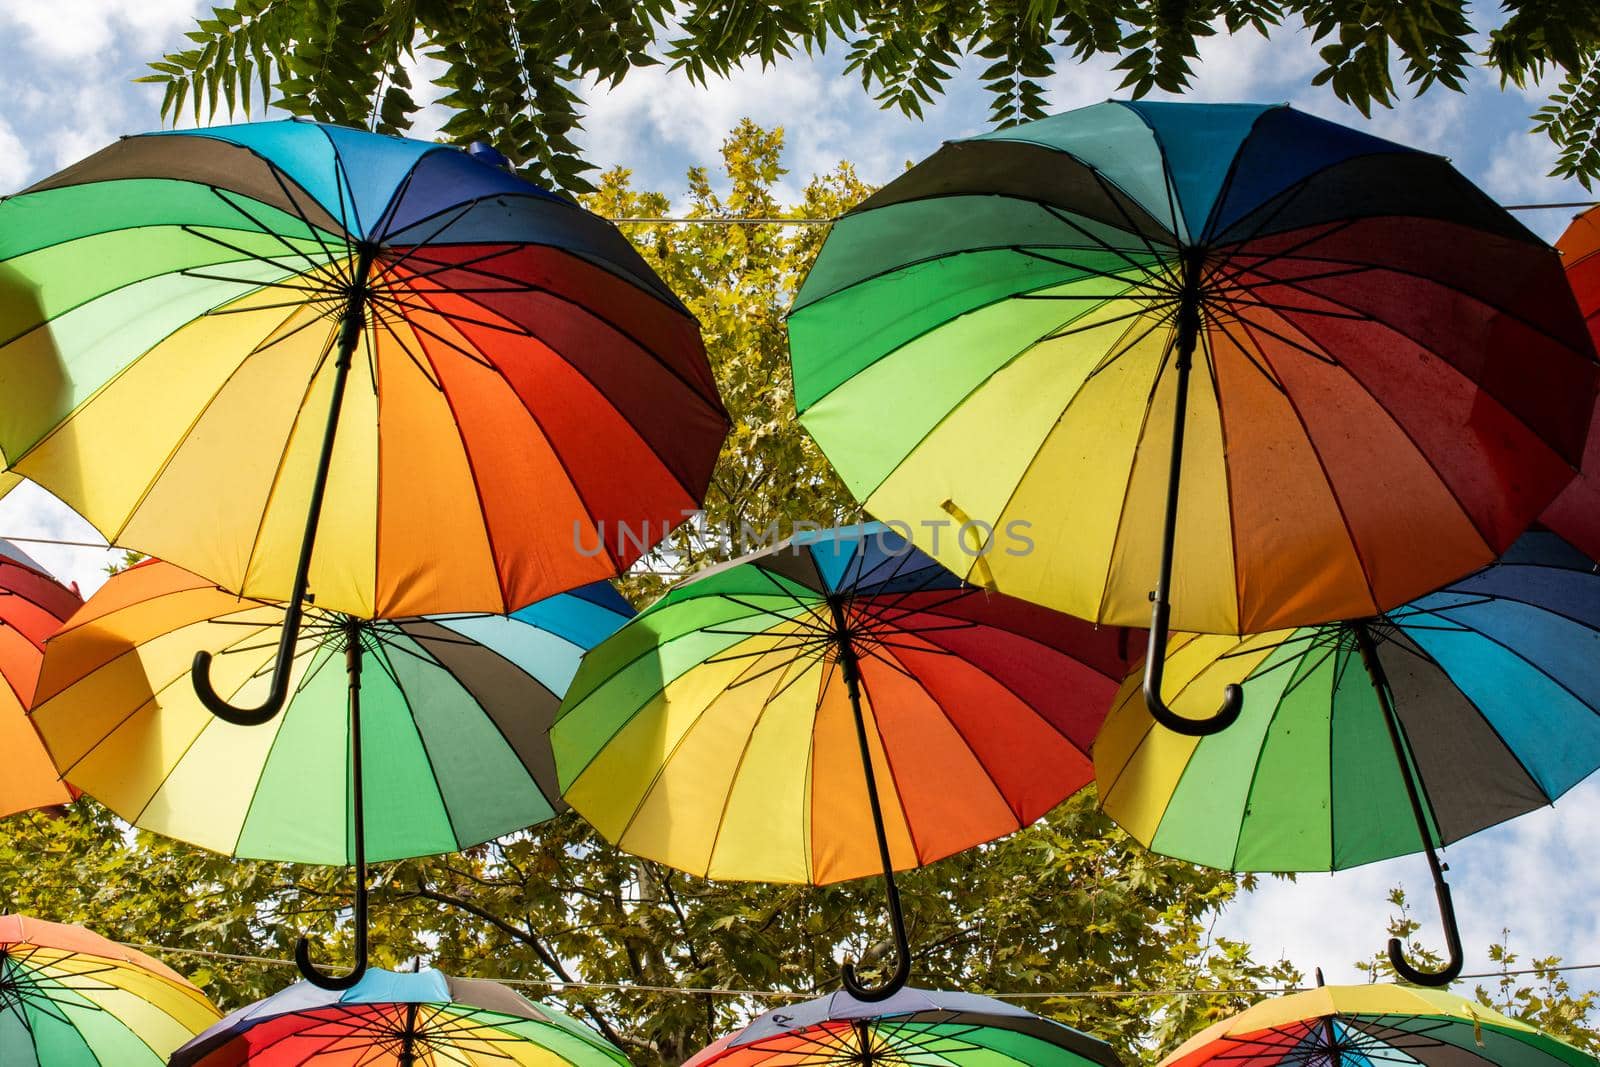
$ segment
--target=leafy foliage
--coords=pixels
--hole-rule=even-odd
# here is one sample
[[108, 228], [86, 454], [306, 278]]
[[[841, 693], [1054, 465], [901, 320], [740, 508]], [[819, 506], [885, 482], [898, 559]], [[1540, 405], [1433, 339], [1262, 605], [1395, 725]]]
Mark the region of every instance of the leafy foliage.
[[[1402, 84], [1420, 94], [1437, 85], [1462, 91], [1474, 59], [1475, 34], [1465, 0], [942, 0], [920, 3], [879, 0], [768, 0], [764, 2], [633, 0], [236, 0], [199, 20], [187, 47], [155, 62], [146, 80], [165, 84], [164, 114], [205, 116], [272, 103], [296, 115], [403, 133], [419, 106], [411, 79], [419, 55], [443, 64], [437, 83], [452, 114], [442, 132], [455, 141], [490, 140], [532, 177], [575, 192], [593, 189], [572, 134], [580, 126], [582, 86], [612, 87], [635, 68], [665, 62], [695, 82], [837, 44], [846, 49], [846, 68], [881, 105], [914, 117], [939, 96], [962, 60], [980, 61], [996, 125], [1042, 117], [1048, 109], [1043, 86], [1064, 60], [1111, 57], [1133, 95], [1188, 88], [1200, 40], [1219, 32], [1272, 34], [1292, 26], [1306, 26], [1320, 44], [1324, 68], [1312, 79], [1364, 113], [1393, 105]], [[1501, 0], [1507, 21], [1491, 33], [1481, 59], [1506, 82], [1526, 87], [1552, 77], [1557, 87], [1533, 121], [1561, 150], [1556, 172], [1588, 182], [1600, 173], [1600, 5], [1572, 0]]]
[[[770, 995], [700, 996], [654, 990], [665, 985], [814, 995], [837, 987], [838, 960], [853, 955], [871, 972], [885, 953], [882, 890], [875, 879], [824, 888], [704, 882], [622, 854], [571, 815], [461, 854], [376, 867], [372, 921], [374, 964], [401, 968], [417, 958], [448, 972], [522, 980], [534, 996], [571, 981], [558, 995], [645, 1065], [674, 1064], [777, 999]], [[1117, 995], [1031, 1000], [1027, 1006], [1105, 1036], [1129, 1053], [1170, 1043], [1245, 1003], [1237, 989], [1296, 982], [1291, 966], [1252, 962], [1247, 946], [1212, 937], [1211, 924], [1250, 882], [1149, 854], [1115, 829], [1083, 794], [1028, 830], [901, 879], [919, 983], [984, 991], [1112, 990]], [[273, 961], [166, 954], [227, 1009], [272, 992], [295, 976], [286, 962], [302, 929], [318, 942], [316, 957], [337, 969], [349, 954], [346, 871], [234, 860], [129, 829], [86, 798], [65, 815], [25, 814], [0, 824], [0, 907], [93, 926], [120, 939]], [[847, 517], [854, 506], [790, 414], [792, 400], [781, 314], [822, 239], [822, 227], [632, 225], [630, 234], [701, 320], [718, 381], [736, 423], [697, 536], [686, 533], [652, 561], [655, 571], [678, 571], [726, 557], [741, 547], [704, 534], [708, 529]], [[829, 217], [867, 192], [848, 165], [810, 181], [792, 208], [780, 202], [782, 134], [745, 123], [725, 143], [721, 172], [691, 171], [686, 210], [707, 215]], [[668, 209], [665, 196], [635, 189], [624, 171], [603, 175], [589, 205], [609, 214], [648, 218]], [[651, 597], [664, 578], [650, 573], [629, 580], [635, 597]], [[1200, 990], [1201, 996], [1155, 995], [1174, 988]]]

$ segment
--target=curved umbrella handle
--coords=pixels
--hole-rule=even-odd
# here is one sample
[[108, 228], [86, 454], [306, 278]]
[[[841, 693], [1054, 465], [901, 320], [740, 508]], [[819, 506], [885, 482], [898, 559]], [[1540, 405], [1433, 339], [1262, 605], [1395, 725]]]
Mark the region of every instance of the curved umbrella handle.
[[351, 776], [352, 780], [352, 839], [357, 880], [353, 909], [355, 948], [355, 963], [352, 970], [343, 975], [329, 975], [319, 970], [310, 958], [310, 943], [304, 935], [299, 938], [295, 949], [295, 962], [302, 976], [313, 985], [328, 991], [347, 991], [360, 981], [368, 969], [368, 884], [365, 848], [360, 715], [360, 680], [362, 653], [359, 633], [352, 630], [346, 650], [347, 671], [349, 682]]
[[884, 878], [896, 956], [896, 968], [887, 979], [875, 986], [868, 986], [860, 981], [853, 963], [846, 962], [841, 969], [842, 985], [854, 998], [866, 1002], [878, 1002], [887, 999], [905, 987], [909, 980], [911, 968], [911, 954], [898, 892], [891, 872], [887, 867]]
[[363, 243], [359, 247], [350, 290], [342, 317], [328, 414], [312, 487], [294, 580], [286, 607], [282, 634], [267, 699], [255, 708], [238, 708], [219, 696], [209, 678], [212, 653], [199, 650], [193, 660], [191, 678], [198, 699], [215, 716], [234, 725], [251, 726], [267, 723], [281, 711], [287, 700], [294, 654], [309, 583], [309, 571], [329, 475], [343, 398], [350, 368], [365, 324], [366, 281], [377, 248]]
[[[302, 976], [309, 982], [319, 988], [330, 991], [345, 991], [358, 984], [368, 969], [366, 920], [364, 914], [357, 920], [356, 939], [356, 961], [351, 971], [343, 975], [330, 975], [320, 971], [310, 957], [310, 944], [308, 938], [303, 935], [298, 939], [295, 951], [295, 962]], [[358, 891], [358, 900], [364, 899], [366, 890], [364, 884]], [[365, 910], [359, 906], [357, 910]]]
[[213, 716], [236, 726], [255, 726], [267, 723], [279, 713], [287, 702], [292, 668], [302, 615], [299, 598], [304, 596], [304, 588], [295, 590], [297, 597], [286, 610], [270, 688], [264, 701], [253, 708], [239, 708], [219, 695], [210, 681], [210, 670], [214, 654], [202, 649], [194, 654], [191, 670], [192, 682], [197, 698]]
[[1449, 886], [1439, 876], [1436, 880], [1436, 895], [1444, 928], [1449, 958], [1444, 968], [1438, 971], [1423, 971], [1411, 966], [1405, 957], [1405, 947], [1399, 938], [1391, 938], [1388, 944], [1388, 958], [1397, 975], [1404, 981], [1415, 985], [1437, 987], [1446, 986], [1459, 977], [1463, 967], [1463, 950]]
[[1150, 638], [1147, 646], [1143, 688], [1146, 705], [1152, 716], [1163, 728], [1183, 736], [1200, 737], [1215, 734], [1231, 726], [1242, 712], [1244, 700], [1243, 690], [1239, 685], [1230, 683], [1224, 687], [1221, 705], [1214, 715], [1206, 719], [1194, 719], [1179, 715], [1167, 706], [1161, 694], [1168, 640], [1167, 614], [1169, 606], [1162, 600], [1157, 600], [1153, 609]]
[[1220, 708], [1210, 719], [1196, 720], [1177, 715], [1163, 702], [1162, 681], [1168, 644], [1170, 607], [1169, 595], [1180, 494], [1190, 372], [1201, 326], [1199, 280], [1204, 255], [1192, 250], [1184, 255], [1184, 285], [1176, 315], [1176, 378], [1169, 471], [1160, 562], [1156, 589], [1151, 592], [1152, 619], [1146, 655], [1143, 689], [1146, 704], [1153, 718], [1166, 729], [1187, 736], [1205, 736], [1221, 732], [1238, 719], [1243, 707], [1243, 691], [1239, 685], [1226, 685]]

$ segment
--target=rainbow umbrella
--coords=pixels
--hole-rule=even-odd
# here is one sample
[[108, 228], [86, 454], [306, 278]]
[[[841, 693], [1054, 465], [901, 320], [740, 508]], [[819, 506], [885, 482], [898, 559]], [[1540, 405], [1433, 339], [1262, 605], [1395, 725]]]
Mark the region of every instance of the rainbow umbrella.
[[[1600, 432], [1591, 432], [1582, 461], [1580, 473], [1552, 503], [1541, 517], [1541, 521], [1592, 558], [1600, 559]], [[1557, 242], [1556, 247], [1563, 257], [1567, 280], [1587, 323], [1591, 337], [1600, 347], [1600, 208], [1593, 208], [1576, 217]]]
[[989, 997], [906, 988], [880, 1003], [865, 1003], [842, 992], [768, 1012], [690, 1059], [684, 1067], [816, 1067], [873, 1064], [883, 1067], [1120, 1067], [1120, 1059], [1109, 1045], [1081, 1032]]
[[1398, 939], [1388, 946], [1392, 964], [1407, 981], [1443, 984], [1459, 974], [1462, 953], [1449, 891], [1435, 848], [1549, 803], [1600, 767], [1600, 680], [1592, 669], [1600, 637], [1600, 580], [1591, 561], [1550, 533], [1521, 538], [1502, 561], [1444, 589], [1372, 618], [1244, 637], [1176, 635], [1166, 664], [1177, 685], [1174, 708], [1188, 713], [1222, 682], [1243, 686], [1248, 706], [1234, 728], [1210, 738], [1185, 737], [1154, 727], [1138, 696], [1139, 678], [1127, 678], [1094, 749], [1100, 803], [1126, 831], [1156, 852], [1225, 870], [1326, 872], [1424, 850], [1433, 874], [1452, 958], [1442, 974], [1425, 974], [1407, 964]]
[[32, 560], [8, 542], [0, 541], [0, 752], [5, 752], [5, 770], [0, 776], [0, 817], [34, 808], [68, 803], [73, 796], [58, 774], [27, 715], [39, 673], [45, 640], [83, 603], [78, 593], [48, 576]]
[[606, 837], [628, 851], [707, 878], [823, 884], [882, 872], [899, 953], [897, 974], [883, 989], [867, 989], [846, 967], [845, 986], [864, 999], [879, 999], [905, 983], [910, 956], [893, 875], [1026, 827], [1093, 777], [1086, 753], [1137, 639], [966, 584], [884, 525], [872, 524], [798, 535], [782, 545], [710, 569], [678, 585], [584, 658], [550, 733], [564, 798]]
[[298, 632], [285, 711], [263, 726], [239, 726], [210, 715], [189, 682], [193, 649], [213, 653], [218, 681], [229, 699], [255, 699], [269, 684], [284, 607], [241, 598], [171, 564], [147, 561], [111, 578], [47, 645], [32, 717], [62, 775], [134, 825], [221, 852], [256, 859], [354, 865], [357, 869], [356, 956], [365, 960], [366, 863], [456, 851], [549, 819], [562, 809], [547, 732], [582, 653], [619, 627], [633, 611], [606, 582], [557, 595], [507, 616], [457, 615], [372, 621], [312, 606]]
[[163, 1067], [172, 1051], [219, 1018], [219, 1013], [197, 988], [160, 962], [79, 927], [14, 915], [0, 915], [0, 1062], [7, 1067]]
[[299, 983], [231, 1014], [172, 1054], [169, 1067], [444, 1067], [629, 1067], [623, 1052], [557, 1009], [531, 1002], [505, 986], [490, 981], [453, 978], [435, 971], [402, 974], [374, 968], [354, 988], [332, 995], [308, 983]]
[[1174, 716], [1160, 698], [1167, 629], [1239, 634], [1369, 615], [1398, 606], [1494, 560], [1573, 476], [1596, 395], [1595, 353], [1551, 249], [1441, 159], [1280, 106], [1112, 101], [949, 144], [835, 223], [797, 298], [789, 323], [799, 417], [869, 512], [908, 521], [918, 545], [964, 576], [977, 571], [951, 530], [1025, 531], [1036, 551], [989, 556], [985, 578], [1002, 591], [1104, 623], [1152, 623], [1145, 692], [1153, 714], [1173, 730], [1221, 729], [1238, 713], [1236, 690], [1210, 723]]
[[1402, 1064], [1411, 1067], [1595, 1067], [1595, 1057], [1479, 1003], [1436, 990], [1384, 984], [1329, 986], [1268, 999], [1199, 1033], [1162, 1060], [1158, 1067], [1366, 1067], [1376, 1064]]
[[265, 719], [287, 698], [294, 633], [303, 603], [368, 618], [456, 611], [505, 612], [624, 569], [702, 499], [727, 426], [694, 320], [613, 226], [567, 201], [449, 146], [294, 120], [131, 136], [0, 203], [0, 453], [9, 467], [56, 494], [115, 543], [170, 560], [245, 596], [288, 603], [276, 676], [257, 709], [231, 708], [195, 674], [212, 710], [241, 722]]

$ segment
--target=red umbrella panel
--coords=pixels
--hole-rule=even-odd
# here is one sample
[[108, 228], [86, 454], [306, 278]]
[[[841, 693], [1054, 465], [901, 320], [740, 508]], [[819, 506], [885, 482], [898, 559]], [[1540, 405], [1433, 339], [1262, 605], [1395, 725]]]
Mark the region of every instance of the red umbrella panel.
[[[1580, 473], [1552, 503], [1541, 518], [1543, 522], [1591, 558], [1600, 559], [1600, 430], [1592, 429], [1584, 453]], [[1557, 250], [1562, 254], [1567, 280], [1585, 318], [1591, 336], [1600, 346], [1600, 208], [1592, 208], [1574, 219], [1557, 243]]]
[[43, 644], [83, 603], [77, 592], [15, 557], [0, 542], [0, 752], [6, 756], [5, 774], [0, 774], [0, 817], [33, 808], [67, 803], [75, 794], [63, 783], [28, 715], [43, 658]]

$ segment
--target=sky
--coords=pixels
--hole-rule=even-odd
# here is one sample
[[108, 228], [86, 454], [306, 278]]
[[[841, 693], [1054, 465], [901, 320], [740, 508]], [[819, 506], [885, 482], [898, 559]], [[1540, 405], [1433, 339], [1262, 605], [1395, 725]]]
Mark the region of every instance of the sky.
[[[628, 166], [640, 186], [681, 195], [689, 166], [716, 163], [718, 145], [742, 117], [786, 131], [786, 190], [795, 195], [809, 177], [849, 158], [867, 181], [883, 182], [945, 140], [984, 130], [988, 103], [971, 69], [963, 71], [921, 122], [879, 110], [859, 82], [844, 75], [838, 54], [750, 69], [702, 89], [653, 67], [633, 73], [616, 89], [591, 88], [582, 144], [600, 166]], [[190, 0], [0, 0], [0, 193], [18, 189], [126, 134], [159, 127], [159, 89], [132, 83], [146, 60], [177, 46], [201, 7]], [[1319, 63], [1307, 34], [1284, 33], [1270, 43], [1251, 33], [1207, 41], [1190, 100], [1283, 101], [1397, 141], [1441, 152], [1503, 204], [1591, 200], [1577, 184], [1547, 178], [1555, 150], [1529, 132], [1528, 116], [1543, 102], [1538, 92], [1500, 91], [1492, 75], [1475, 71], [1465, 95], [1436, 90], [1366, 120], [1309, 82]], [[1593, 904], [1594, 857], [1600, 856], [1600, 785], [1591, 779], [1554, 806], [1470, 838], [1446, 851], [1471, 972], [1490, 970], [1484, 949], [1508, 930], [1511, 948], [1524, 958], [1558, 955], [1570, 963], [1600, 962], [1600, 911]], [[1260, 959], [1288, 958], [1306, 972], [1321, 965], [1330, 981], [1359, 980], [1353, 964], [1383, 947], [1388, 888], [1403, 884], [1427, 933], [1437, 933], [1427, 867], [1417, 856], [1330, 875], [1303, 875], [1293, 884], [1273, 880], [1227, 911], [1216, 933], [1248, 940]], [[93, 530], [37, 489], [27, 485], [0, 503], [0, 536], [95, 540]], [[1063, 67], [1047, 85], [1050, 110], [1062, 111], [1116, 96], [1119, 78], [1103, 62]], [[107, 552], [27, 543], [25, 549], [88, 593], [102, 581]], [[1570, 210], [1521, 213], [1533, 229], [1552, 240], [1566, 224]], [[432, 106], [422, 116], [421, 135], [436, 129], [442, 114]], [[1590, 989], [1600, 972], [1577, 972], [1573, 984]]]

